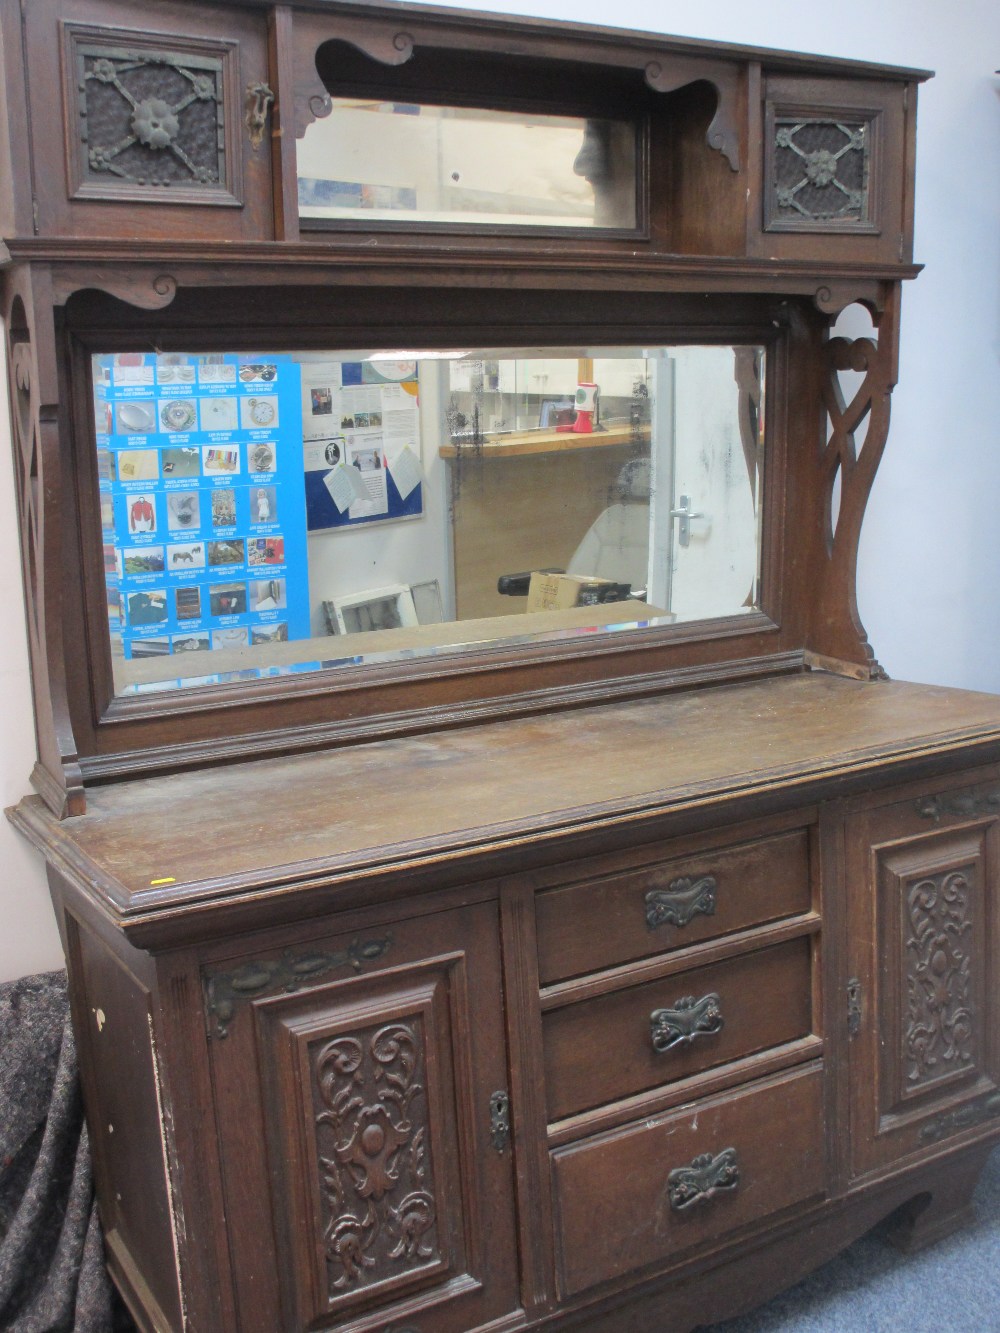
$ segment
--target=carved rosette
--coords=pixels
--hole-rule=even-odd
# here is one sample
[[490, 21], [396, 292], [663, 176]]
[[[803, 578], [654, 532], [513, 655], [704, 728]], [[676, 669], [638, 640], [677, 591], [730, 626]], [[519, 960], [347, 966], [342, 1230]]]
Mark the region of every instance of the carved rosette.
[[973, 923], [971, 870], [961, 868], [918, 879], [907, 886], [905, 896], [905, 941], [907, 1012], [903, 1035], [907, 1085], [912, 1089], [937, 1080], [943, 1075], [970, 1068], [975, 1062], [972, 1048], [974, 1033], [971, 952]]
[[314, 1105], [314, 1119], [323, 1215], [323, 1241], [326, 1258], [330, 1300], [441, 1260], [422, 1057], [422, 1030], [417, 1019], [410, 1025], [395, 1023], [314, 1044], [310, 1049]]

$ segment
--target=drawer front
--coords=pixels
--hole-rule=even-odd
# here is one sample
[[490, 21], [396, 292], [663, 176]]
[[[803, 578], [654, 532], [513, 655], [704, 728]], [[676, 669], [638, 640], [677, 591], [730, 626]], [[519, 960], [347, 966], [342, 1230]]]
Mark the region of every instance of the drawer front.
[[810, 909], [808, 831], [800, 828], [789, 833], [664, 861], [539, 894], [536, 907], [540, 979], [543, 985], [684, 946]]
[[543, 1018], [546, 1079], [549, 1119], [554, 1121], [807, 1035], [812, 1029], [811, 939], [802, 937], [708, 966], [697, 968], [550, 1011]]
[[596, 1284], [651, 1265], [664, 1266], [676, 1256], [767, 1215], [821, 1195], [825, 1187], [822, 1070], [813, 1066], [748, 1090], [689, 1107], [553, 1153], [552, 1158], [559, 1249], [558, 1262], [562, 1294], [567, 1297]]

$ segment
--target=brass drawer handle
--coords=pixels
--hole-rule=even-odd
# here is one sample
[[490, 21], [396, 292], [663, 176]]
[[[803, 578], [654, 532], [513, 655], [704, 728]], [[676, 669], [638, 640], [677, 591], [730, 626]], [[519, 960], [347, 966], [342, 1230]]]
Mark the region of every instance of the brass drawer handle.
[[697, 1000], [692, 995], [678, 1000], [673, 1008], [663, 1008], [652, 1011], [650, 1015], [651, 1040], [655, 1051], [661, 1054], [691, 1043], [698, 1037], [714, 1035], [720, 1032], [724, 1026], [720, 998], [717, 993], [710, 993]]
[[713, 875], [705, 875], [697, 878], [681, 877], [670, 881], [666, 889], [652, 888], [645, 895], [645, 916], [647, 928], [652, 931], [665, 924], [670, 924], [680, 927], [686, 926], [697, 914], [715, 915], [717, 882]]
[[681, 1212], [702, 1202], [706, 1202], [720, 1192], [736, 1190], [740, 1182], [740, 1174], [735, 1149], [730, 1147], [723, 1150], [715, 1158], [709, 1153], [694, 1158], [688, 1165], [673, 1170], [669, 1173], [667, 1185], [670, 1205], [673, 1210]]

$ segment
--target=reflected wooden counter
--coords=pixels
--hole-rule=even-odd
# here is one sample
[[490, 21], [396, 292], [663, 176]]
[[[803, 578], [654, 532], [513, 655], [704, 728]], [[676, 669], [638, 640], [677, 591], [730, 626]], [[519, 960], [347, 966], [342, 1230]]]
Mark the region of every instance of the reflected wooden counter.
[[453, 550], [456, 608], [459, 618], [522, 614], [524, 600], [500, 595], [495, 588], [501, 575], [536, 569], [565, 568], [593, 522], [618, 496], [617, 482], [626, 463], [649, 457], [649, 427], [624, 424], [586, 434], [540, 430], [513, 433], [477, 443], [442, 444], [438, 454], [448, 461], [453, 522]]
[[[395, 656], [502, 641], [513, 641], [538, 635], [673, 618], [662, 610], [631, 599], [622, 602], [534, 613], [521, 611], [515, 622], [509, 617], [494, 617], [252, 645], [240, 648], [190, 651], [174, 655], [114, 660], [115, 691], [185, 681], [195, 685], [200, 678], [244, 671], [267, 673], [273, 670], [308, 669], [354, 664], [382, 654]], [[518, 609], [524, 606], [524, 599], [510, 599]]]
[[518, 457], [630, 445], [639, 446], [644, 452], [649, 443], [650, 433], [648, 425], [633, 427], [628, 424], [620, 424], [586, 433], [537, 429], [507, 434], [477, 442], [443, 443], [438, 451], [440, 457], [449, 459], [473, 457], [487, 459]]

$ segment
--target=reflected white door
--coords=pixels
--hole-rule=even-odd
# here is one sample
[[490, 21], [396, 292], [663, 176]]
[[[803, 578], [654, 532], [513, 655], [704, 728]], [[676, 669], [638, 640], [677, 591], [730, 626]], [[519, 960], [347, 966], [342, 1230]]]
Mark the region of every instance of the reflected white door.
[[760, 440], [759, 402], [760, 358], [755, 348], [678, 347], [651, 363], [653, 490], [650, 519], [650, 604], [667, 610], [680, 620], [730, 615], [755, 604], [757, 597], [757, 547]]

